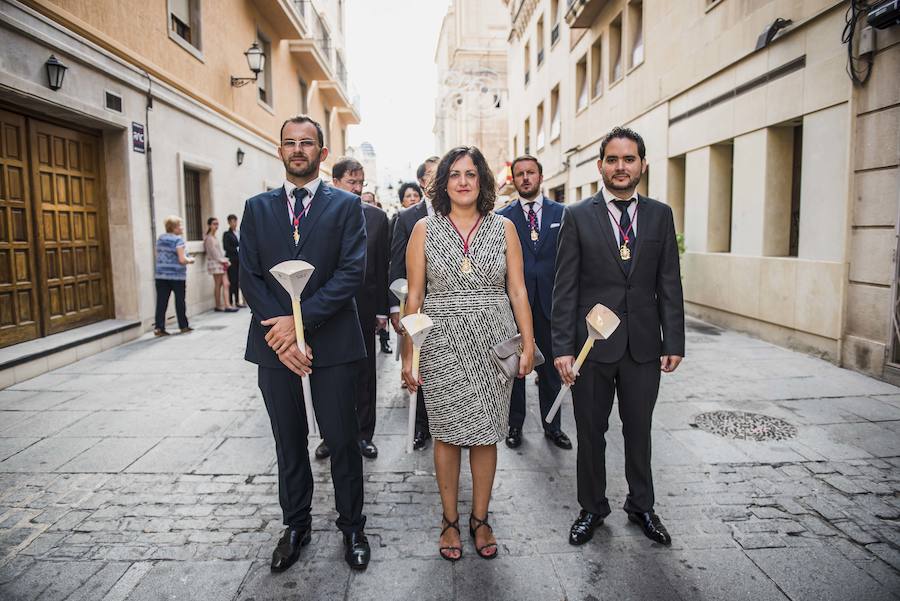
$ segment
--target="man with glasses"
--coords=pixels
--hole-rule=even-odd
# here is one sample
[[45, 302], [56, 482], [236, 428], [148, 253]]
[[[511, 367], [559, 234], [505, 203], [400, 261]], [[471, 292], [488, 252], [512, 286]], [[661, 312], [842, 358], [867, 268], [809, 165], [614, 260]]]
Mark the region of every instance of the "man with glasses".
[[[366, 269], [363, 284], [356, 294], [356, 301], [360, 326], [366, 347], [367, 357], [358, 364], [359, 374], [356, 398], [357, 413], [360, 427], [359, 446], [364, 457], [374, 459], [378, 454], [377, 447], [372, 443], [376, 419], [376, 373], [375, 332], [387, 325], [388, 301], [389, 224], [385, 212], [370, 204], [361, 203], [366, 224], [367, 241], [366, 246]], [[350, 193], [361, 196], [365, 181], [364, 167], [354, 158], [342, 158], [335, 163], [332, 169], [333, 185]], [[323, 440], [314, 453], [318, 459], [329, 457], [327, 442]]]
[[[308, 431], [300, 377], [309, 375], [317, 424], [329, 448], [337, 518], [336, 523], [344, 536], [345, 560], [352, 569], [366, 569], [371, 553], [364, 531], [362, 461], [359, 446], [355, 399], [358, 363], [366, 354], [353, 299], [363, 282], [366, 256], [366, 237], [363, 213], [358, 197], [323, 183], [319, 176], [319, 164], [328, 157], [320, 124], [305, 115], [286, 120], [281, 130], [279, 154], [287, 173], [283, 186], [246, 200], [241, 229], [240, 281], [243, 294], [253, 313], [249, 330], [245, 359], [258, 365], [258, 381], [272, 425], [278, 465], [279, 499], [286, 528], [273, 553], [271, 567], [274, 572], [284, 571], [298, 559], [301, 547], [311, 542], [313, 479], [307, 448]], [[307, 352], [300, 352], [294, 330], [291, 299], [268, 270], [284, 260], [304, 260], [316, 267], [301, 296]]]

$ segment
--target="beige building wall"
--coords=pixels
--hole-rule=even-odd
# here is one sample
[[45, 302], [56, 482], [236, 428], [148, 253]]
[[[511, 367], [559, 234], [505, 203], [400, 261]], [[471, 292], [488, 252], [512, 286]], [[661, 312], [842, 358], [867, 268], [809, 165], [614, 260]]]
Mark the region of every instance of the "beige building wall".
[[509, 101], [506, 89], [506, 52], [507, 16], [500, 2], [484, 2], [477, 0], [452, 0], [443, 21], [434, 57], [438, 72], [438, 90], [436, 99], [434, 132], [436, 144], [436, 154], [442, 155], [455, 146], [472, 145], [479, 147], [494, 172], [500, 170], [510, 158], [507, 152], [507, 108]]
[[[239, 2], [188, 1], [198, 10], [199, 48], [192, 47], [169, 30], [169, 10], [174, 0], [138, 3], [107, 0], [0, 0], [0, 103], [5, 111], [98, 136], [103, 173], [102, 202], [106, 205], [107, 259], [109, 264], [110, 318], [140, 322], [140, 332], [152, 327], [155, 299], [154, 276], [154, 236], [164, 231], [163, 222], [168, 214], [186, 215], [185, 167], [200, 171], [202, 231], [208, 216], [217, 216], [224, 228], [227, 213], [242, 214], [244, 200], [283, 182], [283, 166], [277, 156], [278, 130], [284, 119], [304, 111], [323, 124], [333, 157], [343, 155], [347, 127], [359, 121], [358, 111], [349, 98], [343, 55], [343, 1], [314, 0], [299, 4], [286, 0], [251, 0]], [[212, 278], [207, 275], [201, 234], [188, 238], [187, 249], [198, 261], [188, 268], [188, 316], [213, 308]], [[265, 78], [268, 95], [263, 101], [254, 82], [234, 88], [229, 78], [251, 76], [244, 53], [256, 39], [265, 39], [270, 47]], [[43, 62], [52, 54], [68, 67], [62, 89], [49, 90]], [[135, 152], [130, 132], [133, 122], [144, 126], [150, 154]], [[104, 105], [107, 92], [121, 98], [122, 110], [111, 110]], [[322, 174], [331, 173], [327, 163]]]
[[[595, 194], [599, 178], [596, 165], [601, 137], [614, 125], [627, 125], [639, 131], [647, 143], [648, 174], [642, 184], [648, 195], [672, 204], [678, 231], [684, 235], [683, 271], [689, 312], [880, 376], [890, 375], [892, 322], [896, 310], [898, 181], [898, 28], [878, 32], [872, 77], [864, 86], [854, 87], [846, 73], [847, 51], [841, 40], [847, 3], [796, 0], [693, 2], [669, 0], [593, 0], [572, 3], [550, 0], [505, 0], [509, 18], [509, 96], [522, 99], [509, 113], [511, 153], [536, 148], [540, 105], [558, 94], [561, 107], [559, 136], [536, 150], [545, 167], [547, 191], [562, 190], [567, 203]], [[778, 17], [793, 21], [764, 48], [755, 50], [758, 35]], [[537, 50], [545, 49], [544, 63], [537, 67]], [[559, 14], [560, 31], [549, 37]]]

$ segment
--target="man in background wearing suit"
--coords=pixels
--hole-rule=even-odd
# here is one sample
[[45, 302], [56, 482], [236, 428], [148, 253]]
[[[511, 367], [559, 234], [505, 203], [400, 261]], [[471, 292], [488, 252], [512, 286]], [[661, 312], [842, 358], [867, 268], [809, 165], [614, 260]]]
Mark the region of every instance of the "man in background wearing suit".
[[[363, 282], [366, 257], [366, 234], [363, 213], [358, 196], [331, 187], [319, 178], [319, 165], [327, 156], [321, 125], [305, 115], [286, 120], [281, 129], [279, 152], [287, 173], [283, 186], [246, 200], [241, 233], [241, 287], [252, 312], [245, 359], [258, 365], [258, 381], [273, 429], [278, 468], [279, 499], [286, 528], [272, 555], [271, 571], [284, 571], [298, 559], [302, 547], [310, 542], [313, 480], [307, 447], [308, 431], [300, 377], [309, 375], [315, 413], [320, 431], [331, 452], [331, 467], [338, 526], [344, 535], [345, 560], [352, 569], [366, 569], [371, 551], [364, 532], [362, 459], [359, 444], [355, 400], [358, 362], [366, 356], [354, 298]], [[307, 353], [298, 350], [290, 297], [268, 270], [285, 260], [305, 260], [315, 267], [301, 298]]]
[[[525, 280], [533, 319], [536, 345], [545, 357], [552, 357], [551, 328], [550, 324], [557, 241], [557, 237], [564, 206], [543, 196], [541, 192], [542, 166], [537, 159], [528, 154], [515, 158], [511, 165], [513, 182], [520, 198], [497, 212], [512, 221], [519, 236], [523, 252]], [[561, 383], [559, 375], [548, 361], [536, 368], [538, 379], [540, 414], [545, 437], [562, 449], [572, 449], [572, 443], [560, 427], [561, 418], [559, 411], [549, 425], [544, 421], [560, 389]], [[508, 435], [505, 442], [509, 448], [518, 448], [522, 442], [522, 429], [526, 415], [525, 379], [515, 379], [511, 396]]]
[[239, 275], [239, 242], [238, 219], [236, 215], [230, 214], [227, 218], [228, 228], [223, 235], [223, 244], [224, 252], [230, 263], [227, 272], [230, 285], [229, 291], [230, 301], [235, 307], [242, 308], [246, 306], [240, 302]]
[[[605, 437], [614, 397], [618, 395], [618, 408], [623, 427], [625, 466], [628, 494], [624, 504], [629, 520], [639, 525], [649, 539], [668, 546], [672, 540], [654, 509], [655, 500], [651, 469], [651, 424], [662, 372], [671, 373], [677, 368], [685, 353], [684, 314], [679, 257], [671, 207], [636, 193], [636, 188], [646, 170], [645, 146], [641, 137], [631, 129], [616, 127], [601, 141], [598, 167], [604, 185], [597, 195], [566, 207], [559, 237], [552, 314], [552, 333], [555, 364], [564, 382], [571, 385], [577, 431], [577, 490], [581, 511], [570, 530], [569, 542], [576, 546], [587, 542], [611, 510], [606, 494]], [[573, 371], [575, 356], [587, 338], [586, 313], [599, 302], [615, 312], [622, 321], [612, 337], [595, 343], [576, 380]]]
[[[390, 335], [387, 329], [387, 312], [385, 315], [384, 323], [379, 317], [377, 334], [379, 338], [381, 352], [385, 354], [392, 354], [393, 350], [390, 345]], [[360, 194], [361, 202], [375, 207], [383, 211], [383, 207], [377, 198], [374, 192], [369, 191], [365, 191]], [[389, 262], [391, 235], [390, 220], [389, 222], [388, 235], [386, 238], [386, 243], [387, 251], [384, 258], [384, 269], [386, 279], [389, 268]]]
[[[392, 236], [389, 282], [407, 277], [406, 262], [406, 248], [413, 228], [420, 219], [434, 214], [431, 199], [427, 197], [427, 190], [441, 157], [431, 156], [420, 165], [417, 171], [417, 177], [420, 188], [425, 194], [421, 202], [400, 211]], [[415, 430], [413, 448], [417, 450], [425, 449], [431, 437], [421, 386], [418, 392]], [[399, 300], [390, 292], [390, 317], [393, 328], [400, 335], [404, 334], [400, 320], [399, 309]], [[403, 345], [409, 342], [403, 337], [398, 343]]]
[[[377, 328], [386, 326], [388, 309], [388, 260], [389, 255], [388, 220], [385, 212], [373, 205], [362, 202], [362, 206], [366, 224], [367, 241], [366, 248], [366, 270], [363, 284], [355, 296], [360, 326], [366, 347], [367, 357], [358, 364], [359, 374], [356, 398], [357, 414], [360, 428], [359, 443], [362, 456], [375, 459], [379, 451], [372, 441], [376, 423], [376, 374], [375, 335]], [[353, 158], [342, 158], [335, 163], [332, 169], [333, 186], [362, 197], [365, 178], [363, 165]], [[316, 458], [326, 458], [330, 452], [324, 440], [315, 451]]]

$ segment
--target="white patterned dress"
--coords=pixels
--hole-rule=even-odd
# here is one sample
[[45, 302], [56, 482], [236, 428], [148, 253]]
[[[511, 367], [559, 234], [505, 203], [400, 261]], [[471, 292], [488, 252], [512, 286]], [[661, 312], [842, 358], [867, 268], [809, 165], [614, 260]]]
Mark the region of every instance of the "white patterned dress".
[[463, 243], [448, 218], [438, 214], [427, 218], [425, 248], [427, 290], [423, 311], [435, 324], [422, 346], [420, 368], [430, 430], [434, 438], [453, 445], [468, 446], [496, 444], [507, 435], [510, 397], [513, 381], [503, 375], [489, 357], [490, 347], [515, 335], [517, 330], [506, 288], [506, 255], [505, 218], [491, 212], [484, 217], [470, 244], [471, 273], [462, 273]]

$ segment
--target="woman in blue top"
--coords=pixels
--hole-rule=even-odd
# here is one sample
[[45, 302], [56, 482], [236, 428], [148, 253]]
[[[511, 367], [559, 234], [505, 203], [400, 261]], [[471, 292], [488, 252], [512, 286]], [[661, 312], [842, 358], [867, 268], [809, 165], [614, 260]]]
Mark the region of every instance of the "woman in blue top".
[[155, 278], [157, 295], [154, 336], [168, 336], [165, 325], [165, 317], [170, 294], [174, 291], [176, 315], [181, 333], [191, 332], [186, 314], [185, 293], [187, 264], [194, 263], [194, 259], [187, 256], [185, 250], [185, 242], [183, 238], [183, 223], [180, 217], [172, 215], [166, 218], [165, 223], [166, 232], [158, 237], [156, 248], [156, 259]]

